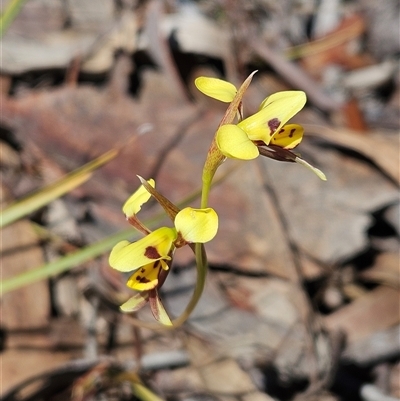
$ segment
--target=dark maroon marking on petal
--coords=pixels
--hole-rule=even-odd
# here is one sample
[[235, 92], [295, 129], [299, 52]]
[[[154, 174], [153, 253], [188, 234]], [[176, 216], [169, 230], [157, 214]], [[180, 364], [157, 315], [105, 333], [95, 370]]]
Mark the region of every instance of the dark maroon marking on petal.
[[147, 272], [146, 271], [146, 269], [142, 268], [141, 268], [140, 272], [143, 273]]
[[285, 128], [281, 128], [279, 132], [277, 133], [280, 134], [281, 134], [285, 132]]
[[289, 136], [291, 138], [292, 138], [296, 130], [294, 127], [293, 129], [291, 129]]
[[161, 256], [158, 252], [156, 248], [152, 246], [146, 247], [144, 255], [148, 258], [151, 259], [159, 259]]
[[159, 268], [160, 262], [161, 264], [160, 260], [156, 260], [158, 261], [155, 261], [153, 265], [153, 269], [155, 269]]
[[136, 277], [136, 281], [137, 281], [141, 283], [146, 283], [150, 281], [145, 277], [139, 276], [138, 276]]
[[279, 126], [281, 122], [280, 121], [278, 118], [274, 118], [270, 120], [269, 120], [267, 124], [271, 131], [270, 134], [271, 136], [274, 133]]

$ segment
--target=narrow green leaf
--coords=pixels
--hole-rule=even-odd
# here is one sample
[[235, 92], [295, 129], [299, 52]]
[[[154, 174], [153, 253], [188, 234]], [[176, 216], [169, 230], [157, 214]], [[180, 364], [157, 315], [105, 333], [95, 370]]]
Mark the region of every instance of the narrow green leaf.
[[88, 246], [55, 261], [39, 267], [32, 269], [13, 277], [0, 281], [0, 296], [6, 293], [19, 288], [61, 273], [79, 265], [85, 262], [101, 255], [108, 251], [117, 243], [122, 240], [134, 236], [132, 235], [138, 236], [137, 230], [130, 228], [110, 236], [94, 244]]
[[0, 18], [0, 39], [4, 34], [9, 26], [18, 14], [23, 5], [26, 1], [27, 0], [10, 0], [6, 6], [4, 12], [3, 9]]
[[132, 383], [132, 389], [137, 398], [138, 398], [143, 401], [164, 401], [163, 399], [159, 397], [149, 389], [142, 384], [140, 383]]
[[21, 199], [16, 201], [4, 209], [0, 213], [0, 227], [3, 227], [46, 205], [55, 199], [69, 192], [89, 179], [94, 171], [114, 158], [118, 154], [118, 150], [114, 149], [107, 152], [92, 161], [68, 174], [57, 181]]

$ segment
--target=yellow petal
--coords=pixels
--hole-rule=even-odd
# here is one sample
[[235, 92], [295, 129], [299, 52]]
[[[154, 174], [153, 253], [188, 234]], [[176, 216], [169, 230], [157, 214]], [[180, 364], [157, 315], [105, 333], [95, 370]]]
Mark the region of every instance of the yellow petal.
[[130, 277], [127, 282], [127, 286], [135, 290], [139, 291], [143, 291], [150, 290], [156, 287], [158, 283], [158, 278], [160, 270], [164, 267], [162, 266], [167, 264], [164, 260], [159, 260], [141, 267], [137, 270]]
[[109, 259], [110, 266], [117, 270], [124, 272], [132, 271], [160, 259], [171, 260], [169, 254], [177, 235], [176, 230], [167, 227], [163, 227], [156, 230], [140, 240], [133, 243], [126, 241], [122, 241], [115, 245], [110, 254]]
[[295, 124], [288, 124], [284, 126], [272, 136], [270, 143], [271, 145], [275, 145], [285, 149], [292, 149], [296, 147], [301, 141], [303, 137], [304, 130], [302, 126]]
[[229, 82], [220, 79], [208, 77], [199, 77], [195, 79], [195, 84], [198, 89], [203, 93], [208, 96], [217, 100], [228, 103], [232, 101], [236, 94], [237, 90], [235, 86]]
[[281, 91], [273, 94], [264, 99], [260, 106], [260, 110], [266, 107], [270, 104], [274, 102], [279, 100], [283, 100], [287, 103], [288, 107], [298, 107], [295, 105], [302, 105], [293, 115], [295, 114], [303, 108], [306, 100], [306, 94], [302, 91]]
[[271, 137], [275, 132], [280, 130], [287, 121], [303, 108], [306, 102], [306, 96], [304, 92], [300, 91], [288, 91], [284, 92], [279, 92], [270, 96], [262, 103], [259, 111], [253, 115], [240, 122], [238, 126], [246, 132], [250, 140], [261, 140], [267, 145], [270, 143]]
[[309, 163], [299, 157], [296, 157], [295, 162], [304, 166], [309, 169], [317, 175], [321, 180], [326, 181], [327, 181], [327, 179], [325, 175], [322, 171], [317, 168], [313, 166]]
[[187, 242], [194, 243], [204, 243], [213, 239], [217, 232], [218, 228], [218, 215], [212, 208], [198, 209], [187, 207], [179, 212], [176, 217], [174, 223], [177, 230]]
[[134, 312], [138, 310], [142, 307], [147, 303], [149, 297], [149, 293], [138, 293], [140, 294], [136, 294], [123, 304], [119, 308], [124, 312]]
[[[123, 206], [123, 213], [128, 217], [137, 214], [140, 210], [142, 205], [148, 201], [151, 195], [142, 184], [128, 199]], [[151, 179], [147, 181], [154, 189], [155, 185], [155, 180]]]
[[250, 160], [256, 158], [259, 154], [258, 148], [248, 137], [246, 133], [242, 129], [235, 125], [231, 124], [223, 125], [218, 129], [216, 136], [216, 142], [218, 147], [223, 154], [228, 157], [244, 160]]

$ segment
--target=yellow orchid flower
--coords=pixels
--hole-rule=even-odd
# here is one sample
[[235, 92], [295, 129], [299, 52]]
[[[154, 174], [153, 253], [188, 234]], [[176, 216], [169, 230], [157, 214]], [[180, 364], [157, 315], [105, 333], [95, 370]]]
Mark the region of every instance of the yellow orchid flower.
[[[273, 94], [266, 98], [261, 104], [258, 112], [244, 119], [236, 124], [225, 124], [220, 126], [216, 133], [215, 140], [219, 149], [224, 156], [243, 160], [251, 160], [257, 158], [260, 153], [265, 156], [282, 161], [296, 162], [312, 170], [322, 181], [327, 179], [322, 172], [291, 152], [302, 140], [304, 133], [303, 126], [296, 124], [285, 124], [304, 107], [306, 100], [306, 94], [301, 91], [282, 91]], [[199, 77], [195, 81], [196, 87], [207, 96], [226, 102], [232, 101], [236, 93], [236, 89], [233, 84], [216, 78]]]
[[277, 93], [272, 95], [263, 102], [259, 111], [235, 125], [231, 124], [224, 125], [220, 127], [216, 134], [216, 141], [219, 148], [225, 156], [245, 160], [255, 159], [259, 154], [258, 147], [271, 144], [287, 149], [291, 149], [298, 145], [302, 138], [304, 130], [300, 125], [292, 124], [288, 128], [284, 124], [303, 108], [306, 102], [306, 96], [304, 92], [300, 91], [286, 91]]
[[[228, 157], [249, 160], [257, 157], [259, 153], [255, 142], [261, 141], [266, 145], [272, 144], [286, 149], [291, 149], [298, 145], [302, 139], [304, 130], [300, 125], [292, 124], [287, 127], [283, 125], [303, 108], [306, 102], [306, 96], [304, 92], [300, 91], [282, 91], [271, 95], [264, 100], [261, 104], [258, 112], [251, 116], [243, 120], [236, 125], [232, 124], [227, 124], [220, 127], [217, 133], [216, 139], [219, 147], [223, 154]], [[196, 87], [203, 93], [208, 96], [224, 102], [231, 102], [236, 94], [237, 90], [234, 85], [221, 79], [204, 77], [198, 77], [195, 81]]]
[[166, 198], [156, 192], [154, 179], [146, 182], [142, 179], [142, 185], [127, 201], [122, 208], [130, 223], [147, 235], [137, 242], [122, 241], [115, 245], [109, 256], [109, 263], [112, 268], [122, 272], [133, 272], [127, 282], [127, 286], [139, 292], [142, 295], [136, 294], [121, 306], [121, 310], [131, 312], [137, 310], [149, 300], [154, 317], [162, 323], [167, 325], [171, 322], [158, 297], [158, 290], [166, 279], [173, 255], [176, 249], [191, 243], [204, 243], [209, 241], [216, 235], [218, 228], [218, 216], [212, 208], [198, 209], [187, 207], [178, 211], [174, 219], [174, 227], [162, 227], [151, 232], [137, 219], [136, 215], [144, 203], [149, 200], [151, 193], [166, 202]]
[[[188, 207], [180, 211], [175, 218], [175, 228], [163, 227], [159, 228], [140, 240], [133, 243], [125, 240], [115, 245], [110, 254], [109, 259], [109, 263], [111, 267], [122, 272], [133, 271], [160, 260], [167, 261], [171, 261], [171, 254], [175, 248], [181, 247], [190, 243], [204, 243], [209, 241], [216, 235], [218, 227], [218, 217], [216, 213], [212, 208], [202, 209], [196, 209]], [[151, 275], [152, 270], [148, 267], [145, 270]]]

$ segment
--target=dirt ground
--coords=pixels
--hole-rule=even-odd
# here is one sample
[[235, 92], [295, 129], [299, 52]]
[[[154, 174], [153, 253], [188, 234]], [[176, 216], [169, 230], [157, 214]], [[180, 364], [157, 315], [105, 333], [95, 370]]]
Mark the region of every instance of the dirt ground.
[[[75, 400], [262, 401], [390, 401], [400, 399], [400, 281], [399, 244], [400, 240], [399, 161], [400, 100], [399, 96], [400, 8], [398, 0], [301, 0], [203, 1], [153, 0], [26, 0], [2, 38], [1, 80], [0, 151], [2, 216], [20, 200], [112, 149], [119, 154], [92, 174], [85, 183], [1, 228], [1, 356], [0, 391], [3, 401]], [[307, 94], [307, 104], [292, 120], [305, 128], [304, 140], [295, 151], [326, 174], [325, 182], [303, 166], [260, 157], [251, 161], [226, 160], [217, 173], [218, 183], [211, 189], [210, 204], [219, 214], [218, 235], [206, 247], [209, 269], [203, 297], [188, 321], [175, 331], [138, 327], [137, 320], [154, 323], [148, 304], [135, 315], [122, 313], [118, 306], [132, 295], [124, 274], [110, 268], [107, 258], [113, 245], [121, 239], [138, 240], [120, 208], [139, 185], [137, 175], [156, 180], [158, 190], [176, 205], [199, 191], [205, 155], [228, 105], [203, 96], [194, 86], [196, 76], [217, 76], [238, 85], [254, 70], [258, 70], [243, 100], [245, 116], [255, 113], [263, 99], [277, 91], [302, 90]], [[178, 317], [189, 301], [196, 281], [195, 261], [190, 249], [179, 249], [160, 295], [170, 315]], [[151, 229], [172, 223], [152, 219], [162, 209], [151, 202], [139, 214]], [[10, 290], [10, 280], [26, 277], [24, 283]], [[199, 208], [198, 196], [189, 204]], [[39, 269], [43, 276], [26, 275]], [[3, 1], [3, 11], [13, 2]]]

